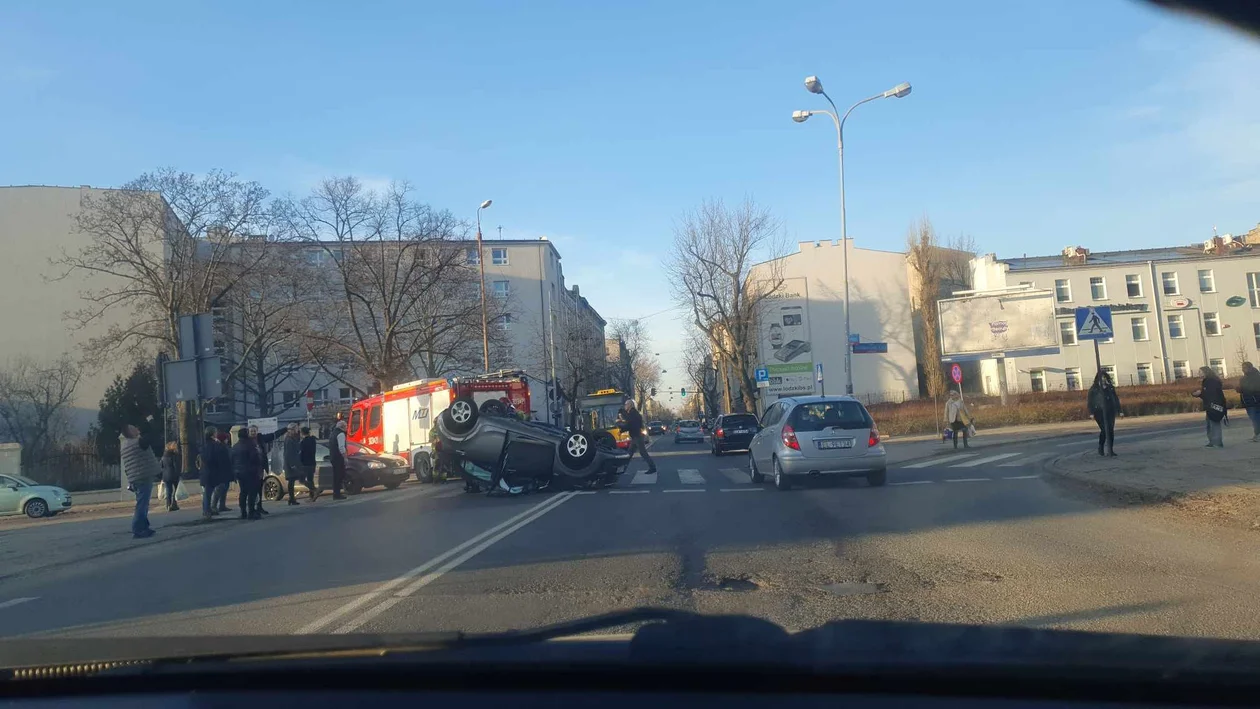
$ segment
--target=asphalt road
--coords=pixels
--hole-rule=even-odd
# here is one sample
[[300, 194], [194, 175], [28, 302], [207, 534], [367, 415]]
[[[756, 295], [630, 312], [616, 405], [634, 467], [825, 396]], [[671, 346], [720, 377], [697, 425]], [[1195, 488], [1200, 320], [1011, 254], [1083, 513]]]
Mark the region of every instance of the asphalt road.
[[[0, 575], [0, 637], [34, 634], [128, 636], [376, 632], [439, 630], [489, 631], [528, 627], [646, 603], [713, 613], [750, 613], [798, 630], [838, 618], [914, 619], [1248, 638], [1260, 638], [1260, 537], [1250, 532], [1213, 526], [1163, 508], [1113, 507], [1070, 491], [1042, 473], [1047, 459], [1091, 445], [1088, 436], [1001, 445], [907, 462], [894, 446], [887, 487], [871, 488], [861, 479], [782, 492], [749, 482], [744, 455], [713, 458], [704, 445], [659, 441], [654, 450], [661, 472], [649, 479], [637, 461], [615, 489], [502, 498], [463, 494], [461, 484], [418, 485], [293, 508], [269, 505], [276, 513], [261, 522], [222, 520], [203, 533], [25, 574]], [[101, 534], [102, 525], [125, 528], [125, 519], [59, 524], [55, 544], [74, 544], [73, 534]], [[1124, 432], [1118, 439], [1118, 452], [1164, 431]], [[0, 532], [0, 545], [19, 539], [18, 532]]]

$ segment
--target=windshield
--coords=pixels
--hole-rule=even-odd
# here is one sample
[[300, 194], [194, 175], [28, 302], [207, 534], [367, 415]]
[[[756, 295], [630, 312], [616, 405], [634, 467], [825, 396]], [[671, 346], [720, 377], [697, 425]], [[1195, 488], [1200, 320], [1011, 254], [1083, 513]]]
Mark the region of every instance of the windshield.
[[382, 644], [414, 633], [524, 630], [641, 605], [761, 618], [797, 632], [832, 620], [897, 621], [1260, 640], [1260, 98], [1260, 37], [1246, 29], [1164, 10], [1172, 0], [988, 2], [390, 2], [386, 3], [80, 2], [0, 1], [0, 475], [22, 486], [0, 485], [0, 646], [38, 635], [134, 658], [146, 637], [356, 639]]

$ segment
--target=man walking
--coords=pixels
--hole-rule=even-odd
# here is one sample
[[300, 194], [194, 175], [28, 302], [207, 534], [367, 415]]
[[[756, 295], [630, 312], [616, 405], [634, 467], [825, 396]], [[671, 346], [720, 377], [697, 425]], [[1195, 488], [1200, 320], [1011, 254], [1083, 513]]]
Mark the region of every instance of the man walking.
[[333, 470], [333, 500], [339, 500], [346, 499], [342, 493], [342, 487], [345, 473], [346, 439], [346, 424], [344, 420], [338, 420], [334, 426], [330, 437], [328, 446], [330, 455], [330, 460]]
[[232, 447], [230, 455], [232, 470], [240, 489], [239, 495], [240, 519], [261, 520], [261, 515], [258, 508], [258, 501], [261, 491], [261, 478], [259, 474], [261, 467], [260, 455], [257, 446], [252, 440], [248, 429], [242, 427], [238, 433], [238, 442]]
[[131, 525], [133, 537], [138, 539], [152, 537], [155, 533], [148, 520], [148, 510], [154, 483], [160, 477], [160, 470], [149, 441], [141, 435], [137, 427], [131, 424], [124, 426], [120, 440], [120, 459], [130, 487], [135, 493], [136, 504]]
[[643, 435], [644, 428], [642, 415], [638, 412], [633, 399], [627, 399], [624, 406], [624, 411], [620, 418], [619, 428], [628, 433], [630, 441], [630, 457], [627, 461], [627, 467], [637, 450], [649, 467], [645, 474], [655, 474], [657, 470], [654, 462], [648, 452], [647, 443]]
[[288, 506], [301, 504], [296, 501], [296, 483], [300, 480], [304, 480], [300, 460], [300, 448], [301, 442], [296, 424], [290, 423], [287, 429], [283, 444], [283, 461], [284, 473], [287, 481], [288, 495]]
[[309, 500], [314, 502], [321, 492], [315, 485], [317, 438], [311, 434], [309, 427], [301, 427], [302, 438], [299, 445], [299, 459], [305, 483], [308, 489]]

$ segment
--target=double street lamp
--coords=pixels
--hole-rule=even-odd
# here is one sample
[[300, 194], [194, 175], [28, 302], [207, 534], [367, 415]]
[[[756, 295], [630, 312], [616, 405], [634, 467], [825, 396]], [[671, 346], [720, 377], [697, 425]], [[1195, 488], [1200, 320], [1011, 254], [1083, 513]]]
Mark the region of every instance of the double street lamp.
[[843, 141], [843, 127], [850, 113], [858, 106], [879, 99], [892, 97], [898, 99], [911, 93], [911, 85], [905, 82], [901, 83], [886, 91], [859, 101], [851, 106], [843, 115], [839, 117], [835, 104], [824, 90], [821, 82], [815, 75], [805, 79], [805, 87], [809, 92], [822, 95], [831, 106], [832, 111], [793, 111], [792, 118], [795, 122], [802, 123], [814, 114], [825, 114], [831, 117], [837, 130], [840, 186], [840, 202], [844, 281], [845, 317], [845, 354], [846, 394], [850, 395], [854, 393], [852, 366], [852, 356], [850, 308], [850, 293], [848, 269], [848, 251], [844, 180]]
[[482, 327], [483, 351], [484, 372], [488, 373], [490, 369], [488, 338], [488, 323], [484, 260], [480, 215], [481, 211], [491, 206], [493, 200], [487, 199], [476, 210], [476, 220], [477, 228], [476, 235], [477, 253], [480, 275], [480, 299]]

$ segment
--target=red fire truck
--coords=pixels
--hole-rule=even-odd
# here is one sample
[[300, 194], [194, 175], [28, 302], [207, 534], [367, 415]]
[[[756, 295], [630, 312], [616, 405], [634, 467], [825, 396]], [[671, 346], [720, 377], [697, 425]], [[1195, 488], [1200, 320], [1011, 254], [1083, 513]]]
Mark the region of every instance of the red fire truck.
[[488, 401], [510, 403], [515, 410], [528, 416], [530, 410], [530, 394], [524, 371], [514, 370], [464, 377], [423, 379], [396, 386], [390, 390], [356, 401], [352, 404], [347, 430], [347, 439], [381, 452], [395, 454], [406, 458], [419, 480], [426, 482], [432, 481], [432, 468], [430, 430], [436, 418], [457, 397], [470, 395], [479, 406], [485, 406]]

